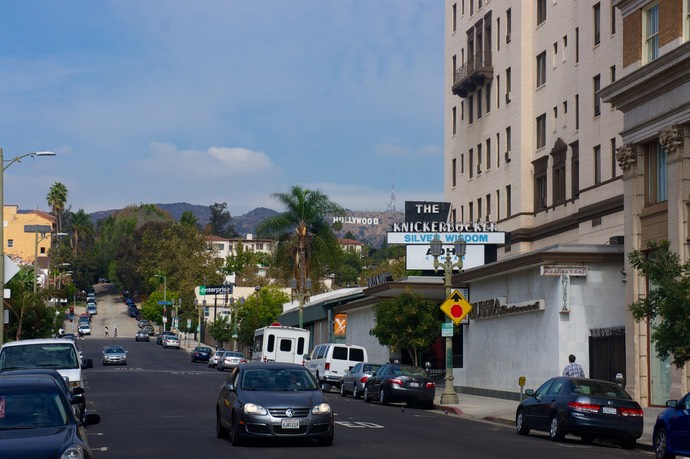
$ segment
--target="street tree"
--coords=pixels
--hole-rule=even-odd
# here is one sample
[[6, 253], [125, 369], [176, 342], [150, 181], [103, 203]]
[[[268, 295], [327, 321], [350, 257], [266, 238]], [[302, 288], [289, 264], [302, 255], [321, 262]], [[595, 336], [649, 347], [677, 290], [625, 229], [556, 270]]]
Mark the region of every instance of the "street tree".
[[59, 182], [55, 182], [50, 188], [46, 198], [51, 210], [57, 221], [57, 232], [62, 232], [62, 213], [65, 207], [68, 197], [68, 190], [66, 186]]
[[647, 320], [652, 330], [650, 338], [655, 345], [657, 355], [661, 360], [672, 356], [672, 362], [678, 368], [682, 368], [690, 358], [690, 304], [690, 261], [681, 264], [679, 255], [671, 251], [669, 241], [664, 240], [648, 242], [646, 251], [634, 250], [629, 255], [630, 264], [649, 282], [649, 293], [629, 306], [631, 312], [636, 321]]
[[79, 209], [76, 213], [71, 213], [69, 217], [70, 222], [73, 250], [74, 256], [77, 257], [80, 244], [80, 239], [85, 239], [91, 237], [95, 234], [95, 228], [88, 214], [85, 213], [83, 209]]
[[33, 293], [33, 287], [34, 271], [32, 266], [22, 266], [19, 271], [6, 285], [11, 291], [10, 299], [6, 300], [5, 304], [10, 312], [10, 322], [7, 327], [7, 336], [14, 335], [16, 340], [22, 339], [41, 338], [55, 333], [57, 320], [56, 309], [45, 305], [44, 299], [40, 293]]
[[219, 346], [223, 346], [224, 343], [229, 343], [232, 339], [232, 325], [229, 318], [226, 316], [220, 316], [208, 325], [208, 331], [213, 338], [219, 343]]
[[397, 297], [382, 301], [372, 307], [375, 315], [375, 326], [370, 330], [370, 334], [378, 339], [381, 345], [389, 346], [393, 351], [407, 351], [413, 360], [414, 365], [418, 365], [421, 353], [428, 348], [439, 333], [440, 316], [438, 304], [424, 299], [423, 295], [415, 293], [408, 288]]
[[233, 224], [232, 223], [232, 218], [230, 213], [227, 209], [227, 203], [223, 202], [224, 203], [215, 203], [209, 207], [210, 213], [211, 213], [207, 233], [221, 237], [234, 237], [237, 235]]
[[289, 296], [280, 288], [276, 286], [266, 286], [261, 288], [247, 298], [243, 304], [236, 302], [234, 306], [237, 308], [237, 318], [239, 322], [238, 331], [238, 340], [244, 345], [251, 348], [253, 342], [255, 329], [267, 326], [274, 322], [279, 315], [283, 312], [283, 304], [289, 302]]
[[322, 275], [337, 266], [341, 252], [334, 227], [327, 222], [327, 217], [344, 216], [344, 208], [333, 202], [321, 191], [308, 190], [294, 185], [288, 193], [275, 193], [271, 196], [285, 208], [284, 212], [264, 220], [257, 228], [257, 234], [276, 240], [275, 263], [280, 267], [285, 280], [296, 279], [298, 290], [305, 291], [305, 279], [318, 280]]

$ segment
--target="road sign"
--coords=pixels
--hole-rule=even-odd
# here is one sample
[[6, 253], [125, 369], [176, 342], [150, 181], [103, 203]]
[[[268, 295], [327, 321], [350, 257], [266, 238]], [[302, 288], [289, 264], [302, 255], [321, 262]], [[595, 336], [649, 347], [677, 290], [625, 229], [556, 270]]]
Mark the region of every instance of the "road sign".
[[440, 309], [453, 321], [455, 325], [458, 325], [467, 314], [472, 310], [472, 306], [462, 295], [458, 290], [454, 290], [441, 306]]
[[454, 331], [454, 327], [452, 323], [448, 322], [444, 322], [443, 324], [442, 322], [442, 329], [441, 336], [444, 337], [453, 337]]
[[171, 305], [173, 304], [172, 301], [158, 301], [158, 305]]
[[4, 255], [4, 284], [10, 281], [14, 275], [16, 275], [19, 270], [19, 266], [7, 255]]

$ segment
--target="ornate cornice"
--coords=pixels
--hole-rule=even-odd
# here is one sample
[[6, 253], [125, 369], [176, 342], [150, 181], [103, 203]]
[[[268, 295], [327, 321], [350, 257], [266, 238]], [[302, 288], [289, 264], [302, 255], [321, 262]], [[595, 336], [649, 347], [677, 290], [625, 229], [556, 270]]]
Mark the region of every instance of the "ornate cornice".
[[616, 148], [616, 159], [621, 168], [625, 173], [628, 169], [632, 169], [636, 165], [637, 161], [637, 155], [636, 148], [635, 144], [628, 143], [624, 145]]
[[676, 156], [682, 149], [683, 145], [684, 127], [678, 124], [674, 124], [662, 130], [659, 136], [659, 141], [669, 157], [670, 158]]

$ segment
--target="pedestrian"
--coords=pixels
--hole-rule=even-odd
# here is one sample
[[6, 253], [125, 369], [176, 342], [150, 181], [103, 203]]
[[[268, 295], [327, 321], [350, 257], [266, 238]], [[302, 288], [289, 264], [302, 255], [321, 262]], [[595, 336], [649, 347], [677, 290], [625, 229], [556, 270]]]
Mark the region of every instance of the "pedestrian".
[[105, 326], [105, 337], [108, 337], [109, 335], [109, 331], [108, 326]]
[[565, 367], [563, 371], [563, 376], [570, 377], [577, 377], [584, 378], [585, 376], [584, 371], [581, 365], [575, 362], [576, 358], [574, 354], [569, 354], [569, 363]]
[[114, 337], [117, 338], [118, 336], [117, 326], [116, 328], [115, 326], [114, 331]]

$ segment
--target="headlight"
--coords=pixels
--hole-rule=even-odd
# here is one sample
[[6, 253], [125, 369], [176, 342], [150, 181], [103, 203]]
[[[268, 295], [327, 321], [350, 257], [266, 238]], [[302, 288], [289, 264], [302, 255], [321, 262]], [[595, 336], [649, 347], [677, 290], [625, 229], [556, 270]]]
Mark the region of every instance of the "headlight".
[[322, 403], [312, 408], [312, 414], [328, 414], [331, 412], [330, 405], [327, 403]]
[[263, 407], [252, 403], [248, 403], [244, 405], [244, 410], [245, 414], [251, 414], [264, 415], [268, 414], [267, 410]]
[[84, 459], [83, 449], [79, 446], [74, 445], [69, 447], [64, 451], [60, 457], [60, 459]]

